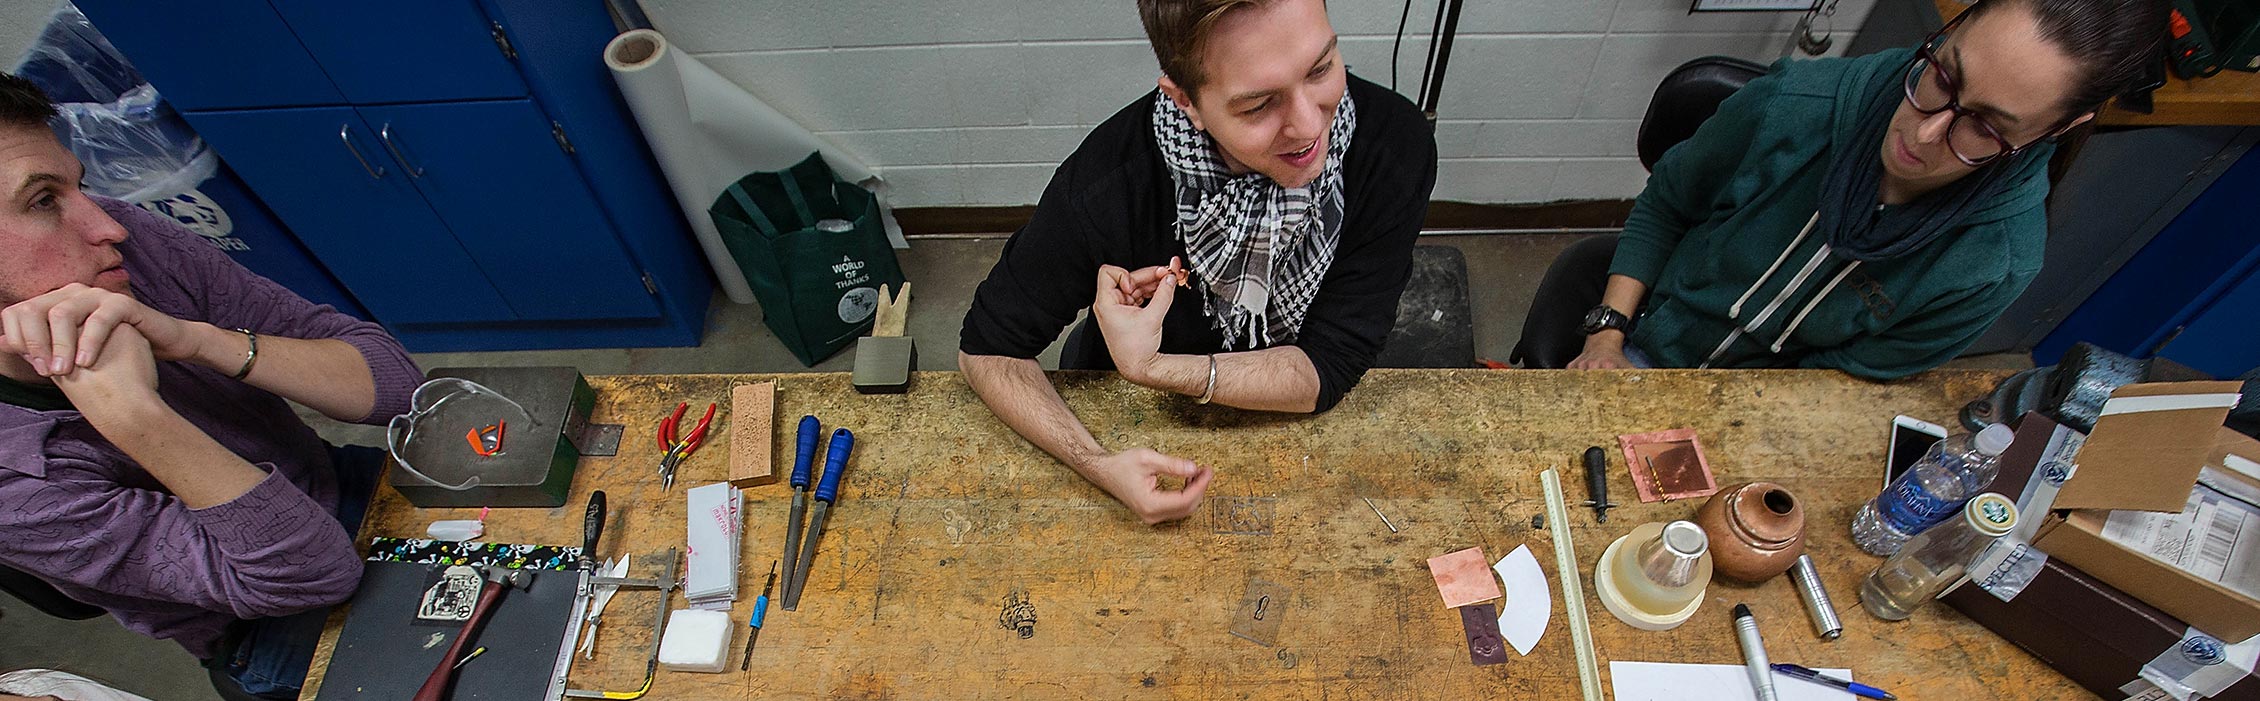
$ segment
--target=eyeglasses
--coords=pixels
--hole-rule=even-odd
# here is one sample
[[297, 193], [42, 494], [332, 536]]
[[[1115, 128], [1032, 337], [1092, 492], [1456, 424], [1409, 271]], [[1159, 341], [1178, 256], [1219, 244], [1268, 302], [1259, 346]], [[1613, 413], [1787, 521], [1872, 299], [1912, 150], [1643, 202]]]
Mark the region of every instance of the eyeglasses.
[[[1978, 112], [1959, 104], [1960, 85], [1940, 66], [1935, 50], [1947, 31], [1959, 24], [1961, 17], [1956, 17], [1916, 49], [1917, 57], [1904, 79], [1904, 91], [1909, 106], [1925, 116], [1952, 111], [1947, 132], [1947, 144], [1958, 160], [1972, 167], [1981, 166], [2003, 156], [2014, 155], [2049, 137], [2044, 136], [2022, 146], [2013, 145]], [[2053, 136], [2057, 130], [2053, 128], [2048, 136]]]

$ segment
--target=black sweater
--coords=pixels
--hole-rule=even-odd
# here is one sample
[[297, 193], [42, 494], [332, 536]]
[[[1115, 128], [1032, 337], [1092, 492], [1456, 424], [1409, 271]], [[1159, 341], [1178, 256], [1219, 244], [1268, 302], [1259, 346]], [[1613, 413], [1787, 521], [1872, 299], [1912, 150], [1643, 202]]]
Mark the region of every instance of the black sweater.
[[[1110, 264], [1133, 270], [1160, 265], [1186, 253], [1175, 232], [1174, 185], [1152, 136], [1151, 112], [1156, 93], [1148, 93], [1100, 124], [1056, 171], [1031, 220], [1008, 241], [1001, 259], [979, 287], [961, 329], [960, 350], [972, 355], [1034, 358], [1094, 300], [1098, 266]], [[1294, 344], [1311, 359], [1319, 378], [1318, 411], [1332, 408], [1371, 366], [1393, 324], [1399, 298], [1409, 278], [1411, 254], [1436, 177], [1436, 151], [1432, 129], [1412, 103], [1396, 93], [1352, 75], [1347, 86], [1359, 117], [1343, 167], [1346, 210], [1337, 253]], [[1204, 313], [1203, 290], [1197, 279], [1192, 289], [1182, 290], [1164, 320], [1161, 353], [1208, 354], [1222, 351], [1222, 339]], [[1095, 324], [1089, 326], [1091, 348], [1104, 349]]]

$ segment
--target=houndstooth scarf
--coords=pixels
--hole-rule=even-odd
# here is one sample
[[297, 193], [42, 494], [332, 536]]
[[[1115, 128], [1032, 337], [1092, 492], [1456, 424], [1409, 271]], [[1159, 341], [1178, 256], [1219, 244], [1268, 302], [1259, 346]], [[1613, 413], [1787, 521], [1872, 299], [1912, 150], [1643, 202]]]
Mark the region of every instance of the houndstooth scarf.
[[1354, 105], [1345, 91], [1331, 125], [1322, 173], [1315, 181], [1301, 188], [1286, 188], [1261, 173], [1232, 174], [1213, 143], [1168, 96], [1156, 94], [1153, 125], [1155, 138], [1175, 185], [1177, 217], [1175, 229], [1188, 254], [1189, 266], [1202, 282], [1205, 313], [1223, 336], [1225, 350], [1253, 349], [1296, 340], [1310, 304], [1333, 261], [1344, 217], [1342, 162], [1356, 124]]

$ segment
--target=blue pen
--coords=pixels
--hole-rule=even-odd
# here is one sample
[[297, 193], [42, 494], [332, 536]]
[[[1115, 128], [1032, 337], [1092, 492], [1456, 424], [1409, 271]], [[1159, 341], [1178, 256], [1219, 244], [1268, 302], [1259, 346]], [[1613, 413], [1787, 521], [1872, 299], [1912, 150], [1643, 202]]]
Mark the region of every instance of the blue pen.
[[1834, 687], [1848, 692], [1860, 697], [1882, 701], [1895, 701], [1897, 697], [1890, 693], [1874, 687], [1828, 676], [1811, 669], [1792, 664], [1774, 663], [1770, 668], [1776, 673], [1806, 681]]

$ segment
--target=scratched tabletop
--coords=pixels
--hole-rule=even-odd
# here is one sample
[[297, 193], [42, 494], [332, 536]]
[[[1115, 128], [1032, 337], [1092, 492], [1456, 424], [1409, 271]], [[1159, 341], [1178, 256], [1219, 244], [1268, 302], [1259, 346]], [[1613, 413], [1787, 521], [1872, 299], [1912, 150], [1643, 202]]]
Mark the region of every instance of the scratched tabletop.
[[[684, 489], [727, 477], [731, 386], [765, 379], [778, 382], [771, 443], [781, 472], [790, 470], [797, 419], [810, 413], [859, 437], [797, 612], [772, 605], [748, 672], [737, 672], [747, 620], [769, 564], [780, 557], [790, 494], [784, 483], [746, 489], [741, 592], [727, 674], [660, 673], [647, 699], [1447, 698], [1577, 699], [1580, 682], [1548, 530], [1533, 523], [1545, 510], [1540, 471], [1559, 469], [1605, 691], [1608, 660], [1740, 664], [1729, 611], [1743, 601], [1755, 611], [1772, 660], [1853, 669], [1857, 679], [1915, 698], [2087, 699], [2087, 692], [1947, 606], [1929, 605], [1904, 622], [1882, 622], [1859, 608], [1857, 583], [1879, 560], [1858, 551], [1847, 535], [1853, 510], [1878, 490], [1891, 416], [1902, 413], [1944, 425], [2006, 372], [1938, 371], [1883, 385], [1828, 371], [1623, 371], [1374, 370], [1334, 411], [1313, 417], [1264, 414], [1203, 406], [1098, 373], [1054, 373], [1054, 384], [1104, 446], [1145, 447], [1193, 459], [1217, 471], [1201, 511], [1185, 521], [1153, 528], [997, 422], [956, 373], [918, 372], [907, 395], [857, 395], [846, 374], [597, 376], [594, 421], [627, 426], [618, 456], [582, 459], [567, 507], [495, 510], [488, 518], [488, 540], [576, 546], [588, 492], [606, 490], [612, 514], [599, 555], [633, 554], [636, 577], [652, 577], [663, 551], [685, 545]], [[1637, 631], [1609, 615], [1592, 592], [1592, 567], [1610, 541], [1642, 523], [1691, 517], [1701, 499], [1640, 504], [1614, 437], [1672, 428], [1694, 428], [1720, 485], [1767, 479], [1791, 488], [1807, 509], [1809, 547], [1845, 624], [1841, 640], [1821, 641], [1786, 576], [1753, 587], [1715, 580], [1695, 617], [1673, 632]], [[1443, 606], [1426, 559], [1476, 545], [1494, 561], [1527, 543], [1555, 591], [1548, 630], [1528, 656], [1485, 667], [1472, 666], [1458, 613]], [[594, 660], [575, 663], [573, 688], [631, 691], [641, 685], [657, 596], [625, 590], [610, 603]], [[680, 469], [676, 491], [660, 490], [654, 424], [678, 401], [722, 403], [711, 442]], [[375, 496], [362, 536], [420, 537], [430, 520], [477, 517], [476, 509], [415, 509], [387, 486]], [[1259, 578], [1286, 590], [1271, 647], [1230, 634], [1243, 593]], [[1611, 452], [1610, 496], [1623, 506], [1596, 523], [1577, 456], [1595, 444]], [[318, 689], [343, 613], [327, 628], [306, 688]], [[1360, 497], [1367, 498], [1401, 530], [1393, 534]]]

